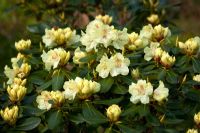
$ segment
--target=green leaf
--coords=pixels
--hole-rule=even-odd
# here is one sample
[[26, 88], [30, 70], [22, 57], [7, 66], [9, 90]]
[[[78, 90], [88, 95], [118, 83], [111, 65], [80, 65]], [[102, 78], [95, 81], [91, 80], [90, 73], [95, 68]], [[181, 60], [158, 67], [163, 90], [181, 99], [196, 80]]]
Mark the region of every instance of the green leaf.
[[77, 114], [79, 115], [69, 115], [70, 122], [71, 121], [75, 123], [75, 124], [79, 124], [84, 122], [84, 118], [83, 118], [82, 114]]
[[158, 73], [158, 75], [157, 79], [160, 80], [164, 81], [166, 75], [166, 71], [163, 69], [159, 71], [161, 72]]
[[93, 101], [94, 104], [98, 104], [109, 105], [116, 104], [122, 101], [123, 99], [123, 97], [119, 97], [121, 98], [110, 99], [106, 100], [99, 100]]
[[129, 115], [130, 116], [135, 116], [133, 115], [137, 114], [138, 110], [138, 106], [136, 105], [132, 105], [130, 108], [126, 109], [122, 112], [121, 116], [125, 116]]
[[139, 133], [137, 130], [133, 129], [132, 128], [122, 124], [117, 124], [117, 126], [122, 132], [123, 133]]
[[166, 76], [166, 80], [170, 83], [173, 84], [177, 84], [178, 82], [178, 75], [172, 71], [168, 71]]
[[64, 74], [61, 70], [59, 70], [53, 75], [52, 80], [52, 89], [54, 90], [58, 90], [62, 88], [63, 87], [65, 75]]
[[181, 119], [178, 119], [175, 118], [171, 119], [165, 119], [163, 123], [166, 124], [171, 124], [172, 125], [179, 124], [185, 120]]
[[49, 80], [49, 81], [43, 84], [37, 88], [37, 89], [41, 91], [46, 89], [52, 85], [52, 80]]
[[54, 129], [62, 123], [62, 113], [59, 111], [53, 111], [55, 112], [50, 112], [50, 114], [47, 120], [48, 125], [49, 129]]
[[87, 102], [85, 102], [83, 106], [83, 111], [82, 109], [83, 116], [85, 121], [91, 125], [96, 125], [108, 122], [108, 120], [102, 113], [95, 109], [93, 105]]
[[99, 84], [100, 83], [101, 84], [101, 88], [100, 92], [103, 93], [105, 93], [109, 91], [112, 86], [114, 82], [114, 79], [110, 77], [100, 80]]
[[114, 88], [113, 86], [112, 92], [116, 94], [126, 94], [128, 92], [128, 88], [127, 88], [124, 86], [117, 84]]
[[160, 124], [159, 120], [154, 116], [153, 115], [149, 113], [150, 114], [146, 115], [146, 119], [148, 122], [149, 123], [153, 126], [159, 126]]
[[27, 26], [27, 30], [32, 33], [39, 34], [43, 35], [46, 28], [49, 28], [49, 26], [43, 23], [39, 23], [41, 24], [36, 24]]
[[42, 115], [45, 111], [46, 110], [41, 110], [32, 106], [19, 106], [22, 107], [23, 111], [25, 115], [30, 115], [28, 116], [33, 115], [38, 116]]
[[196, 58], [192, 58], [192, 63], [193, 69], [195, 73], [200, 73], [200, 60]]
[[91, 54], [93, 55], [89, 55], [80, 59], [79, 61], [82, 62], [87, 63], [91, 61], [92, 60], [96, 59], [97, 55], [95, 54]]
[[40, 124], [41, 120], [40, 118], [36, 117], [29, 117], [31, 118], [27, 118], [20, 122], [22, 124], [20, 124], [16, 126], [16, 130], [28, 131], [34, 129], [35, 128]]

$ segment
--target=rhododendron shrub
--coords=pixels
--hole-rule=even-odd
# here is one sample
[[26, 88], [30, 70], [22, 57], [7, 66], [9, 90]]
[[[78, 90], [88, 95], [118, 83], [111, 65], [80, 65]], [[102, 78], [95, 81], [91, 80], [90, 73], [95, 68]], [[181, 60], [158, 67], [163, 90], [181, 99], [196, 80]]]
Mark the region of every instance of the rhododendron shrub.
[[0, 94], [1, 101], [1, 131], [16, 132], [67, 132], [100, 133], [104, 132], [109, 133], [113, 132], [132, 133], [157, 132], [155, 133], [197, 132], [200, 125], [200, 92], [199, 88], [200, 82], [200, 61], [199, 57], [200, 47], [200, 38], [196, 36], [185, 41], [174, 35], [170, 28], [161, 25], [155, 15], [147, 18], [151, 22], [155, 21], [154, 25], [149, 24], [144, 26], [137, 34], [135, 31], [130, 31], [126, 28], [118, 29], [112, 25], [112, 17], [100, 15], [90, 22], [85, 29], [80, 34], [74, 29], [69, 28], [53, 27], [44, 30], [44, 34], [37, 39], [21, 40], [15, 43], [15, 47], [19, 53], [11, 59], [12, 66], [6, 65], [4, 72], [6, 80]]

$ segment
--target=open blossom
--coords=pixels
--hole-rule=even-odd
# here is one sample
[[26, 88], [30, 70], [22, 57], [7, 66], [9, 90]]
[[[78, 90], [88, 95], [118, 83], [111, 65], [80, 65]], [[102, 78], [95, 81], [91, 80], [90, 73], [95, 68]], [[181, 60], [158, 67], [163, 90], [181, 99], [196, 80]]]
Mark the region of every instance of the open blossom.
[[113, 77], [119, 75], [119, 74], [124, 75], [128, 75], [129, 71], [128, 67], [130, 64], [130, 60], [128, 58], [124, 58], [124, 56], [120, 53], [116, 53], [113, 57], [112, 55], [110, 59], [113, 63], [113, 66], [110, 72], [111, 76]]
[[78, 42], [80, 37], [77, 34], [76, 36], [76, 32], [74, 29], [73, 31], [69, 28], [68, 27], [63, 29], [59, 28], [45, 29], [45, 35], [42, 37], [43, 41], [44, 42], [46, 47], [52, 48], [60, 45], [70, 45], [74, 43]]
[[24, 39], [21, 40], [17, 42], [15, 42], [15, 47], [18, 51], [22, 51], [30, 48], [31, 44], [31, 40], [22, 40]]
[[188, 39], [185, 43], [181, 42], [178, 43], [178, 46], [183, 52], [184, 53], [188, 55], [193, 55], [197, 53], [200, 47], [200, 38], [199, 37], [196, 37]]
[[193, 80], [199, 82], [200, 82], [200, 74], [193, 76]]
[[124, 58], [124, 56], [120, 53], [116, 53], [115, 55], [111, 56], [110, 60], [105, 54], [102, 58], [101, 57], [100, 64], [98, 64], [96, 70], [99, 74], [100, 77], [104, 78], [108, 77], [109, 74], [109, 72], [112, 77], [122, 74], [120, 75], [128, 75], [129, 71], [128, 65], [129, 67], [130, 63], [130, 60], [128, 58]]
[[107, 55], [103, 55], [100, 61], [100, 64], [97, 65], [96, 70], [99, 74], [100, 77], [104, 78], [108, 77], [109, 74], [112, 68], [113, 64], [109, 58], [108, 59]]
[[79, 77], [75, 77], [77, 78], [74, 80], [70, 80], [65, 82], [63, 88], [65, 89], [64, 94], [66, 99], [73, 100], [76, 96], [81, 99], [86, 99], [90, 97], [91, 95], [100, 91], [100, 84], [94, 81], [83, 79]]
[[159, 85], [158, 88], [155, 89], [153, 93], [153, 97], [156, 101], [160, 102], [164, 100], [165, 98], [166, 100], [169, 94], [169, 92], [168, 88], [165, 87], [162, 81], [159, 81]]
[[49, 71], [53, 66], [53, 69], [57, 68], [60, 64], [61, 66], [66, 64], [70, 58], [70, 52], [66, 52], [64, 49], [60, 48], [56, 48], [52, 50], [51, 50], [46, 53], [44, 50], [42, 56], [41, 54], [42, 59], [45, 64], [45, 69]]
[[83, 62], [78, 61], [82, 58], [86, 57], [87, 53], [83, 51], [81, 51], [79, 47], [76, 49], [75, 49], [73, 58], [73, 62], [76, 64], [84, 64], [84, 62]]
[[149, 61], [154, 57], [156, 49], [161, 45], [158, 43], [154, 43], [153, 41], [150, 45], [150, 47], [145, 47], [144, 52], [145, 53], [144, 58], [146, 61]]
[[153, 32], [153, 28], [151, 24], [143, 26], [142, 30], [140, 30], [140, 37], [143, 38], [150, 40], [152, 37]]
[[18, 106], [14, 106], [11, 108], [6, 107], [5, 109], [0, 111], [0, 113], [4, 121], [6, 121], [8, 124], [13, 125], [16, 123], [18, 116], [19, 109]]
[[149, 103], [149, 96], [152, 95], [153, 91], [153, 87], [150, 82], [148, 82], [145, 80], [138, 80], [137, 83], [132, 83], [129, 87], [129, 92], [131, 95], [130, 101], [135, 104], [139, 102], [142, 102], [140, 103], [145, 104]]
[[127, 29], [125, 28], [121, 31], [122, 30], [117, 30], [112, 26], [110, 26], [97, 19], [95, 19], [95, 20], [91, 22], [87, 25], [86, 32], [82, 32], [82, 36], [80, 39], [82, 45], [86, 46], [86, 51], [88, 51], [88, 52], [92, 50], [98, 51], [97, 48], [102, 44], [106, 49], [108, 46], [112, 46], [117, 49], [123, 49], [124, 45], [128, 43], [128, 36]]
[[37, 96], [36, 101], [38, 104], [38, 108], [42, 110], [48, 110], [52, 107], [52, 103], [51, 105], [50, 100], [52, 100], [51, 93], [47, 91], [43, 91], [42, 90], [41, 95]]

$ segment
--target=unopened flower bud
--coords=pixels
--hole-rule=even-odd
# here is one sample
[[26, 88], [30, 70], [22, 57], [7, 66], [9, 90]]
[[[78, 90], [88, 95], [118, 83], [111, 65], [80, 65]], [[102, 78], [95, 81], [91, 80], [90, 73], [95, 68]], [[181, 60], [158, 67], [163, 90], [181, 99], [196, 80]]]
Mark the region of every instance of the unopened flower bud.
[[58, 91], [51, 91], [51, 95], [50, 93], [52, 99], [54, 103], [54, 106], [60, 107], [64, 101], [64, 94], [62, 92]]
[[193, 80], [197, 82], [200, 82], [200, 74], [193, 76]]
[[156, 61], [160, 61], [160, 59], [163, 53], [163, 50], [159, 47], [160, 48], [156, 48], [154, 56], [154, 60]]
[[171, 34], [171, 32], [168, 27], [166, 28], [160, 25], [160, 24], [156, 26], [155, 26], [153, 30], [152, 37], [152, 41], [156, 42], [160, 42], [165, 39], [165, 38], [170, 36]]
[[105, 24], [110, 24], [112, 21], [112, 17], [108, 15], [103, 15], [105, 16], [99, 15], [95, 17], [97, 18], [96, 19], [102, 20], [101, 21]]
[[176, 58], [175, 60], [175, 57], [170, 56], [167, 52], [164, 51], [161, 57], [161, 63], [165, 68], [169, 68], [172, 67], [175, 62]]
[[27, 80], [26, 79], [14, 78], [13, 83], [13, 84], [21, 86], [25, 86]]
[[140, 77], [140, 73], [138, 68], [134, 69], [133, 69], [131, 73], [132, 78], [134, 79], [138, 79]]
[[194, 122], [198, 125], [200, 125], [200, 112], [198, 112], [198, 113], [194, 115]]
[[84, 62], [80, 62], [79, 60], [87, 55], [87, 53], [80, 50], [79, 46], [75, 51], [74, 53], [73, 62], [76, 64], [84, 64]]
[[18, 77], [22, 79], [22, 78], [26, 77], [29, 73], [31, 69], [31, 67], [28, 63], [24, 63], [20, 66], [21, 67], [16, 69], [18, 69], [17, 76]]
[[19, 111], [18, 106], [13, 106], [10, 110], [8, 107], [3, 110], [0, 111], [1, 115], [4, 120], [5, 121], [9, 124], [12, 125], [16, 123], [18, 116], [18, 109]]
[[15, 42], [15, 46], [18, 51], [21, 51], [29, 49], [31, 45], [31, 41], [29, 40], [21, 40], [17, 42]]
[[147, 19], [150, 23], [155, 25], [159, 23], [160, 22], [159, 17], [157, 14], [152, 14], [148, 17], [147, 18]]
[[15, 84], [16, 85], [8, 86], [7, 91], [9, 95], [9, 99], [13, 102], [17, 102], [21, 101], [24, 97], [26, 93], [27, 88], [26, 88], [23, 86], [22, 86]]
[[111, 122], [117, 122], [121, 113], [121, 109], [118, 105], [114, 104], [112, 105], [108, 108], [106, 113], [107, 115], [107, 116]]
[[198, 133], [198, 130], [196, 129], [188, 129], [186, 133]]

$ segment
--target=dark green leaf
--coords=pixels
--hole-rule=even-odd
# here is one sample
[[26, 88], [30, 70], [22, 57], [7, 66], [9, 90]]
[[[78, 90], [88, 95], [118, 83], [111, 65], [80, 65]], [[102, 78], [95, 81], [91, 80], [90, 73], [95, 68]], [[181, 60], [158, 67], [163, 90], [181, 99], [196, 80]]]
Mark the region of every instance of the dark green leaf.
[[95, 54], [91, 54], [93, 55], [89, 55], [80, 59], [79, 61], [82, 62], [87, 63], [91, 61], [92, 60], [96, 59], [97, 55]]
[[20, 122], [20, 124], [16, 126], [16, 130], [28, 131], [33, 129], [37, 127], [40, 123], [41, 121], [41, 119], [37, 117], [29, 117], [31, 118], [27, 118]]
[[84, 118], [83, 118], [82, 114], [77, 114], [79, 115], [69, 115], [69, 117], [70, 121], [75, 122], [73, 123], [79, 124], [84, 122]]
[[133, 129], [132, 128], [122, 124], [117, 124], [117, 126], [122, 132], [123, 133], [139, 133], [137, 130]]
[[193, 58], [192, 61], [193, 69], [195, 73], [200, 73], [200, 60], [196, 58]]
[[178, 75], [172, 71], [168, 71], [166, 76], [166, 80], [170, 83], [173, 84], [177, 84], [178, 82]]
[[94, 104], [98, 104], [109, 105], [116, 104], [122, 101], [123, 97], [119, 97], [121, 98], [110, 99], [106, 100], [99, 100], [93, 101]]
[[55, 112], [50, 112], [50, 114], [47, 120], [48, 125], [49, 129], [54, 129], [62, 123], [62, 113], [59, 111], [53, 111]]
[[59, 70], [53, 75], [52, 80], [52, 89], [54, 90], [58, 90], [62, 88], [64, 83], [64, 77], [65, 77], [64, 73], [60, 70]]
[[117, 84], [114, 88], [113, 86], [112, 92], [116, 94], [126, 94], [128, 92], [128, 88], [127, 88], [124, 86]]
[[160, 124], [159, 120], [154, 116], [153, 115], [149, 113], [150, 114], [146, 115], [146, 119], [148, 122], [149, 123], [153, 126], [159, 126]]
[[114, 79], [110, 77], [100, 80], [99, 84], [100, 83], [101, 84], [101, 88], [100, 92], [103, 93], [105, 93], [109, 91], [112, 86], [114, 82]]
[[43, 84], [37, 88], [37, 89], [41, 91], [46, 89], [52, 85], [52, 80], [49, 80], [49, 81]]

